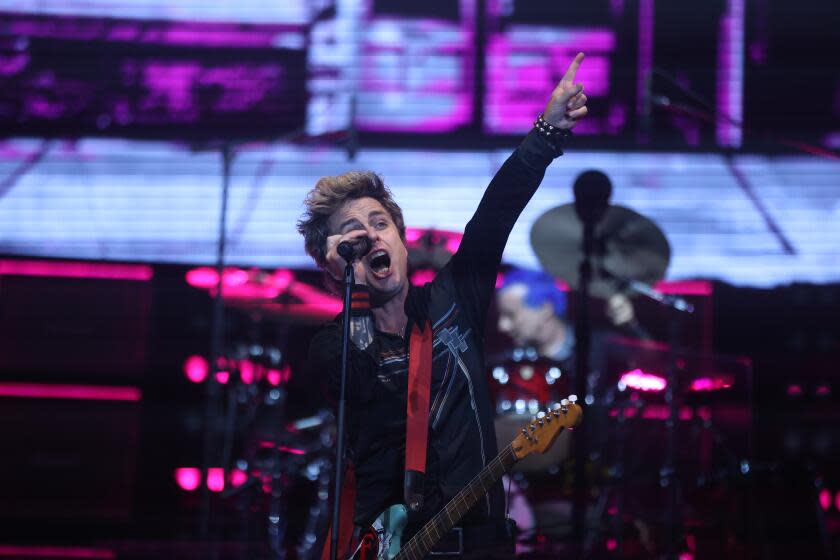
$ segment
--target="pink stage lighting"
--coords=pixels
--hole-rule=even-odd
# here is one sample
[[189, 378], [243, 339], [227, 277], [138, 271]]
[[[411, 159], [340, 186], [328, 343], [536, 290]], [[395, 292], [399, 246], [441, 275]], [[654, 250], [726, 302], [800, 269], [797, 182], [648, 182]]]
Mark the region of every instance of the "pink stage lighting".
[[207, 378], [209, 370], [209, 365], [207, 361], [204, 357], [197, 355], [191, 355], [185, 360], [183, 368], [186, 377], [192, 382], [197, 383], [201, 383]]
[[222, 492], [225, 487], [225, 476], [224, 469], [220, 468], [209, 468], [207, 475], [207, 486], [210, 491], [215, 492]]
[[713, 294], [713, 286], [711, 282], [699, 280], [677, 280], [675, 281], [660, 281], [655, 284], [655, 289], [665, 294], [692, 295], [708, 296]]
[[175, 468], [175, 480], [180, 488], [186, 491], [195, 491], [199, 486], [201, 482], [201, 474], [199, 468], [187, 467]]
[[[269, 300], [277, 297], [290, 287], [294, 280], [294, 275], [290, 270], [282, 269], [269, 273], [254, 269], [249, 271], [238, 268], [229, 267], [223, 270], [223, 296], [230, 299], [261, 300]], [[199, 267], [189, 270], [186, 274], [186, 282], [193, 287], [209, 290], [214, 296], [218, 285], [218, 273], [216, 269], [209, 267]]]
[[0, 397], [41, 398], [80, 400], [125, 401], [138, 402], [142, 396], [140, 389], [132, 387], [71, 385], [20, 383], [9, 382], [0, 384]]
[[659, 392], [664, 390], [667, 386], [667, 382], [664, 378], [657, 375], [645, 372], [638, 368], [622, 374], [618, 383], [620, 391], [626, 388], [649, 392]]
[[278, 386], [284, 383], [288, 382], [291, 376], [291, 367], [287, 365], [280, 369], [271, 369], [267, 370], [266, 377], [270, 385], [274, 386]]
[[254, 382], [255, 376], [255, 364], [249, 360], [240, 360], [239, 365], [239, 370], [241, 382], [245, 384], [250, 384]]
[[202, 267], [198, 268], [192, 269], [186, 273], [186, 280], [189, 285], [198, 288], [208, 289], [214, 287], [218, 284], [218, 275], [215, 269], [208, 267]]
[[87, 559], [110, 560], [116, 558], [116, 554], [111, 549], [64, 546], [42, 546], [38, 545], [34, 546], [20, 545], [0, 545], [0, 557], [23, 558], [68, 559]]
[[733, 383], [731, 376], [724, 376], [708, 377], [695, 378], [690, 384], [690, 391], [698, 392], [713, 391], [732, 387]]
[[423, 230], [419, 229], [420, 228], [407, 227], [405, 233], [406, 238], [406, 242], [411, 243], [418, 241], [423, 235]]
[[[825, 488], [824, 488], [819, 491], [818, 497], [819, 503], [821, 508], [826, 511], [830, 508], [832, 499], [831, 491]], [[837, 495], [837, 500], [840, 500], [840, 491]]]
[[411, 276], [411, 284], [415, 286], [422, 286], [430, 282], [434, 279], [436, 274], [434, 270], [430, 269], [417, 269]]
[[246, 482], [248, 478], [248, 474], [244, 470], [238, 469], [233, 469], [230, 473], [229, 479], [232, 487], [237, 487], [242, 486]]
[[289, 453], [293, 455], [297, 455], [300, 456], [305, 455], [306, 452], [304, 450], [281, 445], [282, 446], [278, 446], [278, 450]]
[[798, 397], [802, 395], [802, 387], [797, 384], [790, 384], [787, 388], [787, 392], [788, 396], [793, 397]]
[[8, 260], [2, 259], [0, 263], [0, 275], [78, 278], [143, 281], [150, 281], [153, 276], [152, 267], [145, 265], [137, 265], [65, 261]]

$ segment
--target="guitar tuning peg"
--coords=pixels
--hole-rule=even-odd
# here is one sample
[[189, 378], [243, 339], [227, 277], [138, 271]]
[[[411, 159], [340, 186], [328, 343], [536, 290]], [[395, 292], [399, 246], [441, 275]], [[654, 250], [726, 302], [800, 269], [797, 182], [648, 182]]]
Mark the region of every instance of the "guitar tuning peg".
[[572, 394], [573, 395], [569, 395], [568, 400], [570, 403], [574, 404], [576, 403], [578, 399], [576, 395]]
[[562, 399], [560, 405], [559, 409], [563, 409], [568, 406], [568, 405], [570, 401], [567, 399]]
[[545, 412], [541, 411], [537, 414], [536, 418], [538, 419], [542, 419], [545, 418], [546, 415]]

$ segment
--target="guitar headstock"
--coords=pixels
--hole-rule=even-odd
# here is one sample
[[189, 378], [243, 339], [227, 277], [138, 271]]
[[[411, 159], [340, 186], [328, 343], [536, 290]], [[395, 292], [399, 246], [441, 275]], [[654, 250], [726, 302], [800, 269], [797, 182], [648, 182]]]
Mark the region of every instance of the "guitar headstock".
[[582, 418], [582, 409], [577, 403], [576, 395], [570, 395], [567, 399], [563, 399], [554, 409], [541, 412], [526, 426], [522, 428], [520, 432], [514, 440], [512, 446], [517, 459], [521, 459], [533, 453], [543, 453], [548, 450], [562, 431], [567, 428], [572, 428], [578, 425]]

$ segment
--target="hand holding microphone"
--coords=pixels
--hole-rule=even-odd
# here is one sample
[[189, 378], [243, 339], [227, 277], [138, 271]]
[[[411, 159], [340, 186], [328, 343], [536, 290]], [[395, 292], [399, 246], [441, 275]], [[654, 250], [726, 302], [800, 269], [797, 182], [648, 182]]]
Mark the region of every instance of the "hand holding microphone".
[[327, 242], [326, 264], [329, 274], [339, 283], [343, 277], [346, 264], [350, 261], [354, 266], [355, 282], [359, 284], [366, 284], [366, 272], [360, 260], [372, 249], [372, 243], [365, 230], [357, 229], [346, 233], [329, 236]]
[[372, 249], [372, 244], [369, 238], [365, 236], [358, 239], [355, 243], [350, 241], [341, 241], [337, 247], [337, 253], [348, 263], [365, 256]]

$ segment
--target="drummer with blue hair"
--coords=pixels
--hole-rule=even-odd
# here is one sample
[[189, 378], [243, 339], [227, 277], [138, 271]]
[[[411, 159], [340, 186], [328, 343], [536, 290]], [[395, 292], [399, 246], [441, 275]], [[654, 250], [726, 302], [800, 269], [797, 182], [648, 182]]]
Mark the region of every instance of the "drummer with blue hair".
[[521, 348], [533, 348], [539, 356], [562, 362], [572, 357], [575, 339], [573, 330], [567, 321], [567, 296], [552, 276], [542, 271], [521, 269], [515, 269], [505, 275], [503, 283], [497, 293], [499, 316], [497, 325], [499, 330], [510, 337]]

